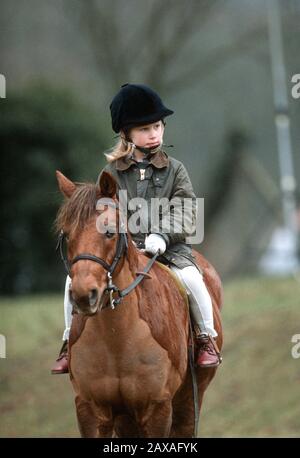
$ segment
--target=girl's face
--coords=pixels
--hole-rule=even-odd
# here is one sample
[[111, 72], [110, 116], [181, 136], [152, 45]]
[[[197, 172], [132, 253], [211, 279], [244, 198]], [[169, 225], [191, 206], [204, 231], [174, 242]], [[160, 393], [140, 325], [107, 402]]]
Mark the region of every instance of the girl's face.
[[137, 127], [131, 129], [129, 133], [129, 137], [134, 144], [139, 146], [148, 148], [152, 147], [157, 146], [162, 143], [164, 130], [164, 126], [161, 120], [157, 122]]

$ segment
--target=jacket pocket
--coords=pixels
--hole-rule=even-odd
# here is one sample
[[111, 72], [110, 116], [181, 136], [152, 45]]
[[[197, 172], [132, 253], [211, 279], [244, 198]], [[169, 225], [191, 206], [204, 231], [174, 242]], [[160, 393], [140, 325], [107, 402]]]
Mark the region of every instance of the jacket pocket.
[[162, 168], [164, 169], [157, 169], [153, 175], [152, 180], [153, 178], [153, 183], [155, 187], [163, 187], [165, 184], [168, 178], [169, 173], [167, 168]]

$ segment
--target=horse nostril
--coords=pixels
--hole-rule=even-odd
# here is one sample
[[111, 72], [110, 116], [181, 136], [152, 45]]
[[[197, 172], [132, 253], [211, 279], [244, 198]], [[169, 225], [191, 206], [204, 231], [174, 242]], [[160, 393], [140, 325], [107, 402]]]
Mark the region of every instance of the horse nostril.
[[69, 290], [69, 298], [75, 312], [89, 314], [97, 305], [99, 297], [99, 293], [97, 288], [95, 288], [83, 291], [77, 289], [73, 287], [74, 288]]
[[91, 307], [95, 305], [98, 299], [98, 293], [97, 289], [92, 289], [89, 293], [89, 304]]

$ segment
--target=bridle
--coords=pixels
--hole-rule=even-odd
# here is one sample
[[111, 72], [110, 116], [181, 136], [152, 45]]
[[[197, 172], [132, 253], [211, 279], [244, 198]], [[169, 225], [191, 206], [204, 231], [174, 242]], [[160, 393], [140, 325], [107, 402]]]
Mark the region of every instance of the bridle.
[[[109, 264], [101, 258], [88, 253], [83, 253], [78, 255], [70, 261], [64, 253], [64, 243], [66, 240], [66, 234], [61, 230], [59, 234], [56, 249], [57, 251], [59, 249], [61, 259], [63, 262], [67, 273], [71, 278], [71, 269], [74, 264], [81, 260], [87, 260], [95, 262], [101, 265], [107, 272], [107, 286], [104, 291], [110, 293], [110, 305], [113, 310], [117, 304], [119, 305], [123, 297], [130, 293], [145, 277], [145, 276], [149, 271], [160, 253], [158, 252], [152, 257], [145, 267], [143, 271], [139, 273], [138, 277], [125, 289], [121, 290], [113, 283], [112, 276], [121, 258], [127, 253], [128, 247], [128, 238], [126, 232], [119, 232], [118, 237], [115, 255], [111, 264]], [[114, 292], [118, 294], [118, 298], [113, 297]], [[114, 202], [114, 205], [117, 209], [118, 203]], [[108, 202], [105, 202], [105, 205], [112, 205]]]

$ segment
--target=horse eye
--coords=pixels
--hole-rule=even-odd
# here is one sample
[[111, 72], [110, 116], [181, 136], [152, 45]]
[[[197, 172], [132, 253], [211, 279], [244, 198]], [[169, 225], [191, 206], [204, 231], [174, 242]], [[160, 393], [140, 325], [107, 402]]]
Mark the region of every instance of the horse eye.
[[110, 239], [114, 237], [115, 233], [114, 232], [110, 232], [108, 229], [105, 233], [105, 236]]

